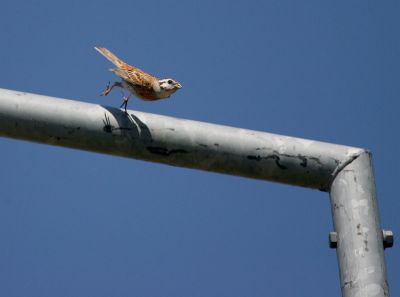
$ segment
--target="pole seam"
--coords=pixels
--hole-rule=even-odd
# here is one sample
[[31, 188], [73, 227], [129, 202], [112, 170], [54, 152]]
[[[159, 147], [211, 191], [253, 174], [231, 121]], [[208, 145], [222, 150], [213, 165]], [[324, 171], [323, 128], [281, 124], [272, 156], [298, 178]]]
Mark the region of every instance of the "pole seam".
[[338, 164], [336, 168], [334, 169], [328, 182], [326, 186], [326, 189], [330, 189], [333, 182], [338, 174], [346, 167], [354, 161], [363, 154], [365, 153], [369, 155], [371, 155], [371, 152], [368, 150], [366, 149], [362, 149], [348, 156], [348, 157]]

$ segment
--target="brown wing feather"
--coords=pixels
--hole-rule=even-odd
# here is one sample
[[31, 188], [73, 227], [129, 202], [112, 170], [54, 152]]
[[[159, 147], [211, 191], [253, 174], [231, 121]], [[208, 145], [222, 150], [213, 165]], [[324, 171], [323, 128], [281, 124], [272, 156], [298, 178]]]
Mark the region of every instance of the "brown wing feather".
[[149, 74], [138, 68], [128, 64], [123, 61], [106, 48], [100, 48], [94, 47], [99, 52], [115, 65], [117, 68], [111, 70], [117, 75], [128, 82], [133, 84], [142, 86], [146, 88], [152, 88], [154, 83], [160, 79], [154, 76]]
[[123, 79], [133, 84], [138, 85], [145, 87], [153, 87], [153, 84], [159, 79], [155, 77], [142, 71], [138, 71], [137, 68], [132, 67], [129, 65], [124, 65], [123, 67], [119, 68], [111, 69], [113, 70], [110, 70]]

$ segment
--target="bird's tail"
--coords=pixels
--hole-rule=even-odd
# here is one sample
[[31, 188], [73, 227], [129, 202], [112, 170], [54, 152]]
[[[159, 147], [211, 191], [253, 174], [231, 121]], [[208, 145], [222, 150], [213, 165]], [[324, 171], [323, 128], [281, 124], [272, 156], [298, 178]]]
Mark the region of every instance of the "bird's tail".
[[125, 64], [125, 63], [110, 51], [109, 50], [105, 48], [100, 48], [96, 47], [94, 48], [111, 62], [118, 67], [120, 67]]

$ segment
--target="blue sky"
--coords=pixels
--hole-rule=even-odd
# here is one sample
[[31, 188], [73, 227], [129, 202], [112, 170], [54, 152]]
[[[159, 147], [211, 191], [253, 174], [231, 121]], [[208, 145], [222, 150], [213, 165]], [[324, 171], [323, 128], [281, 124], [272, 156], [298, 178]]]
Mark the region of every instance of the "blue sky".
[[[400, 204], [395, 186], [398, 181], [399, 126], [400, 6], [398, 1], [146, 1], [2, 1], [0, 16], [1, 57], [0, 62], [0, 87], [119, 107], [121, 97], [118, 91], [105, 98], [97, 96], [114, 76], [106, 70], [112, 65], [94, 50], [94, 46], [108, 47], [128, 62], [158, 76], [177, 78], [185, 86], [169, 100], [151, 103], [131, 99], [130, 108], [148, 112], [367, 148], [373, 152], [382, 226], [400, 235], [398, 216]], [[0, 138], [1, 165], [0, 176], [0, 295], [10, 297], [29, 296], [210, 296], [340, 296], [336, 252], [328, 248], [327, 237], [332, 225], [328, 195], [318, 191], [74, 150]], [[385, 251], [391, 296], [400, 296], [400, 255], [396, 247]]]

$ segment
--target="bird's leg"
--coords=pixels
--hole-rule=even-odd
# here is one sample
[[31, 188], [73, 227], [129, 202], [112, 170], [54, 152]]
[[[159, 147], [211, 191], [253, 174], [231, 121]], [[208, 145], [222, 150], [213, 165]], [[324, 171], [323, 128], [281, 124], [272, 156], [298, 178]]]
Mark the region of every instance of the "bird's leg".
[[119, 82], [114, 82], [113, 85], [110, 86], [110, 82], [109, 82], [106, 88], [100, 95], [103, 96], [107, 96], [111, 91], [114, 87], [122, 87], [122, 84]]
[[127, 105], [129, 100], [131, 96], [131, 94], [127, 95], [129, 96], [123, 95], [123, 102], [120, 107], [122, 108], [124, 105], [125, 113], [127, 113]]

